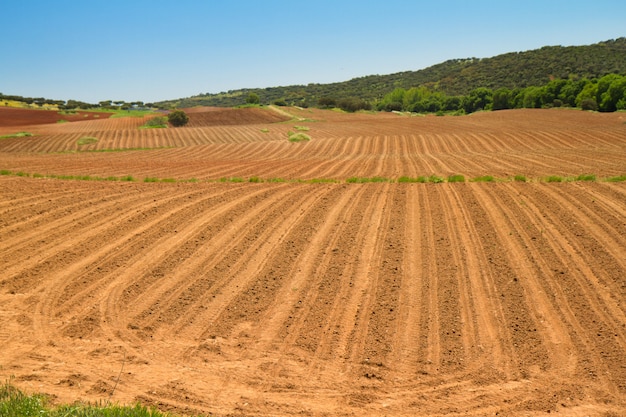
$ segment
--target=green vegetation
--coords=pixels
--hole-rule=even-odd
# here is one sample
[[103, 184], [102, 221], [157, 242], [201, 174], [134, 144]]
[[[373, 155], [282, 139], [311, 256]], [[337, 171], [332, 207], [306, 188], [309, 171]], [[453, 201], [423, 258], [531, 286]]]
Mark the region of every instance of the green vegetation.
[[289, 133], [288, 131], [288, 140], [295, 143], [299, 142], [308, 141], [312, 139], [309, 135], [302, 133], [295, 133], [290, 131]]
[[158, 116], [150, 119], [139, 128], [143, 129], [164, 128], [168, 128], [168, 118], [164, 116]]
[[448, 177], [448, 182], [451, 183], [465, 182], [465, 178], [463, 175], [455, 174], [457, 175], [452, 175]]
[[57, 123], [59, 124], [68, 123], [68, 120], [62, 119], [61, 119], [56, 122]]
[[[198, 180], [197, 178], [186, 179], [145, 177], [141, 180], [145, 183], [215, 182], [230, 183], [283, 183], [287, 182], [306, 183], [339, 183], [343, 182], [353, 184], [380, 183], [434, 183], [432, 184], [466, 182], [466, 177], [460, 174], [454, 174], [446, 178], [436, 175], [412, 177], [402, 176], [396, 179], [379, 176], [367, 177], [359, 177], [355, 176], [342, 180], [330, 178], [298, 179], [286, 179], [278, 177], [264, 178], [257, 176], [246, 177], [234, 176], [215, 179]], [[105, 178], [96, 176], [84, 175], [71, 175], [28, 173], [21, 171], [14, 172], [3, 168], [0, 172], [0, 176], [11, 176], [52, 179], [94, 181], [138, 181], [130, 175], [120, 177], [110, 176]], [[614, 182], [621, 182], [626, 181], [626, 175], [617, 176], [598, 179], [595, 174], [582, 174], [577, 176], [564, 177], [558, 176], [550, 176], [534, 179], [534, 181], [550, 183], [559, 182], [593, 182], [597, 181]], [[529, 182], [528, 178], [522, 175], [517, 175], [512, 178], [497, 178], [489, 175], [472, 178], [469, 182]]]
[[376, 177], [351, 177], [347, 179], [346, 178], [346, 183], [377, 183], [394, 182], [390, 179], [378, 176], [374, 176]]
[[0, 389], [0, 416], [5, 417], [169, 417], [173, 417], [171, 414], [163, 413], [155, 409], [150, 409], [138, 404], [131, 406], [123, 406], [102, 402], [98, 404], [88, 404], [78, 403], [70, 405], [62, 405], [57, 407], [53, 407], [49, 405], [47, 396], [38, 394], [28, 395], [6, 382]]
[[29, 132], [18, 132], [18, 133], [0, 136], [0, 139], [13, 138], [29, 137], [33, 136], [33, 134]]
[[574, 179], [577, 181], [596, 181], [596, 176], [593, 174], [581, 174]]
[[[423, 87], [433, 94], [451, 98], [444, 107], [464, 108], [456, 105], [457, 97], [469, 96], [474, 89], [485, 88], [493, 93], [494, 109], [509, 107], [510, 95], [528, 87], [545, 86], [553, 81], [571, 81], [576, 89], [580, 80], [598, 80], [608, 74], [626, 75], [626, 37], [590, 45], [578, 46], [548, 46], [529, 51], [508, 53], [485, 59], [473, 58], [454, 59], [417, 71], [409, 71], [386, 75], [372, 75], [330, 84], [314, 84], [252, 89], [233, 90], [216, 94], [201, 94], [193, 97], [157, 103], [160, 107], [177, 106], [182, 108], [200, 105], [231, 107], [244, 104], [251, 93], [258, 95], [261, 103], [278, 103], [303, 107], [316, 106], [323, 108], [338, 107], [350, 112], [360, 103], [378, 108], [381, 99], [398, 88], [406, 90]], [[555, 96], [553, 100], [537, 99], [536, 94], [541, 91], [530, 89], [521, 98], [527, 106], [536, 106], [539, 101], [558, 107], [560, 98]], [[482, 92], [476, 91], [473, 98], [465, 103], [469, 108], [479, 106]], [[430, 101], [440, 101], [428, 99], [421, 106], [428, 106]], [[567, 91], [566, 97], [571, 97], [573, 91]], [[612, 92], [617, 94], [619, 88], [615, 87]], [[602, 112], [601, 101], [596, 100]]]
[[84, 145], [93, 144], [98, 142], [98, 139], [94, 137], [81, 137], [77, 142], [77, 143], [79, 146]]
[[187, 124], [189, 120], [188, 116], [184, 111], [180, 110], [175, 110], [168, 114], [167, 118], [170, 124], [171, 124], [175, 127], [181, 127]]
[[310, 129], [309, 127], [303, 126], [294, 126], [294, 130], [295, 129], [298, 131], [309, 131]]
[[481, 176], [473, 178], [471, 181], [474, 182], [494, 182], [495, 180], [495, 178], [493, 176], [489, 175], [484, 175], [486, 176]]

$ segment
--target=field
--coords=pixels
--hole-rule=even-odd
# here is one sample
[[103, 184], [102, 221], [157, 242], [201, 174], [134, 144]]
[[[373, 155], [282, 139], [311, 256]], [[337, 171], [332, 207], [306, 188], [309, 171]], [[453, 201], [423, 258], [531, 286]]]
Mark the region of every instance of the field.
[[[77, 117], [62, 124], [36, 110], [18, 117], [0, 107], [0, 251], [0, 377], [29, 392], [47, 392], [56, 402], [101, 401], [140, 403], [181, 414], [268, 416], [284, 415], [461, 416], [509, 415], [617, 416], [626, 413], [626, 181], [626, 131], [626, 113], [599, 114], [572, 110], [517, 110], [479, 113], [468, 116], [420, 117], [397, 114], [347, 114], [319, 109], [192, 109], [187, 128], [139, 129], [148, 118]], [[290, 143], [288, 133], [303, 131], [311, 141]], [[421, 178], [432, 178], [425, 183], [400, 181]]]

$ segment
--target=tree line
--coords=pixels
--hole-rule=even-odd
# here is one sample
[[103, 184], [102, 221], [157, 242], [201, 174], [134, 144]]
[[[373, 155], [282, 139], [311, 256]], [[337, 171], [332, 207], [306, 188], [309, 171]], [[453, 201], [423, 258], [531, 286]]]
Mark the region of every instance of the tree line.
[[386, 111], [406, 111], [420, 113], [455, 112], [470, 113], [481, 110], [495, 110], [523, 108], [578, 107], [584, 110], [595, 110], [603, 112], [612, 112], [618, 110], [626, 110], [626, 76], [618, 74], [609, 74], [597, 79], [555, 79], [542, 86], [531, 86], [523, 88], [511, 88], [502, 87], [495, 90], [485, 87], [474, 88], [467, 95], [457, 96], [451, 96], [439, 91], [424, 86], [407, 89], [397, 88], [385, 96], [382, 100], [375, 104], [376, 109]]

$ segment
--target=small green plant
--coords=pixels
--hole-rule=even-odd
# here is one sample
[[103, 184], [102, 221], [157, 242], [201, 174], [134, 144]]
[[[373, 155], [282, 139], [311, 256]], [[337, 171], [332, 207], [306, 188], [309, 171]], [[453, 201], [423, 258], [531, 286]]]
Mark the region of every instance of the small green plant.
[[294, 128], [298, 131], [309, 131], [310, 129], [309, 127], [303, 126], [294, 126]]
[[159, 182], [159, 179], [154, 177], [147, 177], [145, 178], [144, 178], [143, 182], [150, 183]]
[[576, 176], [576, 181], [596, 181], [596, 176], [593, 174], [582, 174], [577, 177]]
[[94, 137], [81, 137], [77, 142], [77, 143], [79, 146], [97, 143], [98, 141], [98, 139]]
[[452, 175], [448, 177], [448, 182], [451, 183], [465, 182], [465, 178], [463, 175], [457, 174], [456, 175]]
[[514, 181], [519, 182], [527, 182], [527, 178], [523, 175], [517, 174], [519, 175], [515, 175], [514, 180]]
[[60, 124], [64, 123], [68, 123], [68, 120], [62, 119], [61, 119], [56, 122]]
[[29, 137], [33, 136], [33, 134], [29, 132], [18, 132], [18, 133], [0, 136], [0, 139], [13, 138]]
[[0, 175], [1, 175], [5, 176], [12, 175], [12, 172], [10, 170], [6, 170], [2, 169], [4, 170], [0, 170]]
[[264, 133], [269, 133], [270, 131], [269, 129], [265, 128], [261, 129], [261, 132]]
[[308, 141], [312, 139], [309, 135], [302, 133], [295, 133], [290, 131], [289, 133], [288, 131], [288, 140], [295, 143], [299, 142]]
[[262, 182], [261, 178], [258, 177], [258, 176], [254, 176], [249, 178], [248, 182], [253, 183], [258, 183]]
[[130, 175], [126, 175], [128, 176], [121, 177], [120, 180], [120, 181], [124, 181], [131, 182], [135, 181], [134, 177]]
[[563, 178], [562, 177], [553, 175], [554, 176], [549, 176], [544, 180], [549, 183], [558, 182], [562, 182], [563, 180]]
[[473, 178], [472, 181], [473, 182], [494, 182], [495, 180], [493, 176], [489, 175], [484, 175], [486, 176], [481, 176]]
[[622, 182], [626, 181], [626, 175], [620, 175], [622, 176], [617, 176], [606, 178], [606, 180], [604, 181], [611, 182]]
[[444, 182], [444, 178], [434, 175], [430, 175], [432, 176], [428, 177], [428, 182], [435, 183], [442, 183]]

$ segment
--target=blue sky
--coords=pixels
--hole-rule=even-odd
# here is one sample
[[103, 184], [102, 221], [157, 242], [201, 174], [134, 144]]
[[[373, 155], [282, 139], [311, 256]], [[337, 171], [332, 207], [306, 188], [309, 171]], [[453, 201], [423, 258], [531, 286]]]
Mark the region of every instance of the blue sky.
[[421, 69], [453, 58], [488, 57], [508, 52], [529, 50], [548, 45], [583, 45], [626, 36], [626, 0], [569, 1], [555, 0], [498, 1], [320, 0], [309, 1], [249, 0], [116, 0], [100, 1], [2, 0], [0, 11], [2, 34], [0, 38], [0, 93], [63, 100], [74, 99], [95, 103], [102, 100], [155, 101], [185, 97], [202, 93], [217, 93], [233, 89], [344, 81], [355, 77]]

